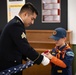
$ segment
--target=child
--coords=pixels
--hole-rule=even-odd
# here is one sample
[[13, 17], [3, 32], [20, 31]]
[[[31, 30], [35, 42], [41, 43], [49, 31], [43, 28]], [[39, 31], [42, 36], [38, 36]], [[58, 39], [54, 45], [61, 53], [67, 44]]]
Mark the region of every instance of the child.
[[49, 37], [55, 40], [55, 44], [56, 44], [55, 48], [52, 49], [51, 53], [49, 52], [45, 53], [47, 52], [44, 52], [46, 57], [48, 57], [50, 60], [52, 67], [51, 75], [72, 75], [72, 71], [71, 73], [72, 69], [71, 71], [71, 66], [74, 56], [74, 54], [72, 50], [69, 45], [65, 43], [66, 39], [66, 31], [64, 28], [58, 27], [60, 28], [56, 28], [55, 31], [52, 36]]

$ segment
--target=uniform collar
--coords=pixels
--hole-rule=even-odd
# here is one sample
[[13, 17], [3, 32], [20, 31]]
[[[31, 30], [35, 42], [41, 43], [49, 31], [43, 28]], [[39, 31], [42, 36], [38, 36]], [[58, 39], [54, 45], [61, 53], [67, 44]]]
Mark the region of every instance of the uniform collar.
[[63, 46], [59, 48], [59, 46], [56, 47], [60, 50], [60, 51], [64, 49], [62, 48], [65, 48], [67, 44], [63, 45]]
[[16, 15], [20, 20], [24, 23], [22, 19], [19, 15]]
[[17, 22], [21, 23], [21, 25], [24, 29], [25, 28], [24, 25], [24, 24], [21, 19], [17, 16], [13, 17], [17, 20]]

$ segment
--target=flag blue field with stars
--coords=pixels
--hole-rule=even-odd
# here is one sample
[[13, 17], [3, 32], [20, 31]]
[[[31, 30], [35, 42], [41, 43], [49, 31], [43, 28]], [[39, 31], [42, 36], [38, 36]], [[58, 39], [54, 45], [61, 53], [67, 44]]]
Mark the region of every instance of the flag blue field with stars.
[[33, 66], [34, 62], [30, 60], [28, 61], [24, 64], [21, 64], [7, 69], [0, 72], [0, 75], [10, 75], [18, 72], [23, 70], [24, 69], [28, 68], [29, 67]]

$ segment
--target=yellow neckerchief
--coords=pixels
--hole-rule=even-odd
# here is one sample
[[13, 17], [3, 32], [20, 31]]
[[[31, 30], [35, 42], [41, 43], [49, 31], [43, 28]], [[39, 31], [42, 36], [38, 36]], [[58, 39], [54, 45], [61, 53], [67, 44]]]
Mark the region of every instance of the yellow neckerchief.
[[[69, 49], [71, 47], [67, 44], [63, 49], [61, 52], [59, 49], [56, 49], [57, 54], [56, 55], [57, 58], [60, 58], [60, 54], [62, 54], [62, 58], [66, 57], [65, 56], [65, 50]], [[56, 47], [55, 46], [55, 48], [56, 48]]]

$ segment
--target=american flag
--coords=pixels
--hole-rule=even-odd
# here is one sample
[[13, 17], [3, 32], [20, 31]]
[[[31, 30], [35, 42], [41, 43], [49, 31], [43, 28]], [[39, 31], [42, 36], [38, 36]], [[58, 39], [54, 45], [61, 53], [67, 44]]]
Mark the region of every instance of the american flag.
[[28, 68], [29, 67], [33, 66], [34, 62], [30, 60], [28, 61], [24, 64], [22, 64], [15, 66], [12, 67], [7, 69], [0, 72], [0, 75], [10, 75], [18, 72], [23, 70], [24, 69]]

